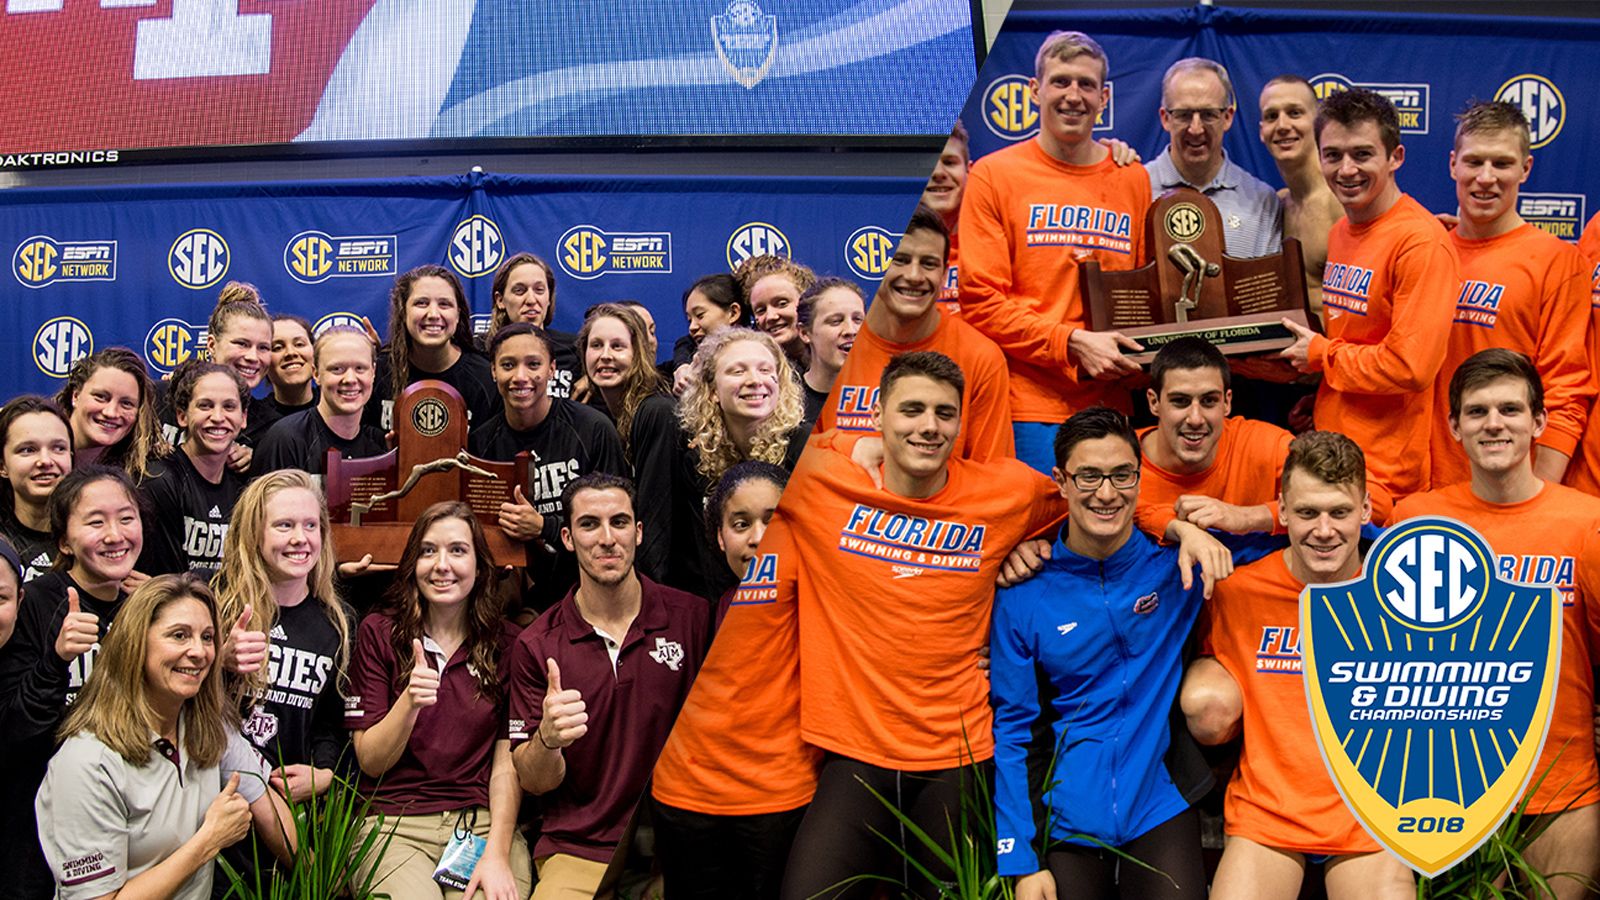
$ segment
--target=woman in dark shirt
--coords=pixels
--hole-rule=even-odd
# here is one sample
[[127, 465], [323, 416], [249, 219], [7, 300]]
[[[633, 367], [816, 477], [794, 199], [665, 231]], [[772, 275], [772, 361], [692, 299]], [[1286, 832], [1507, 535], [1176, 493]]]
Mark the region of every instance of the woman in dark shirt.
[[49, 531], [48, 500], [57, 484], [72, 468], [72, 435], [67, 415], [52, 401], [36, 395], [24, 395], [13, 399], [0, 409], [0, 502], [0, 533], [9, 539], [19, 556], [22, 583], [27, 583], [52, 568], [60, 549]]

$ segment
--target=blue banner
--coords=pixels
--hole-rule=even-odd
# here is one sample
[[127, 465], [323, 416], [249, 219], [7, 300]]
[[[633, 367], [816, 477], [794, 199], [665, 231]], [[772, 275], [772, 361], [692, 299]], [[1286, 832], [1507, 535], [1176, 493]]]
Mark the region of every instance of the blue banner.
[[462, 277], [478, 328], [487, 326], [494, 270], [510, 254], [527, 249], [556, 268], [555, 329], [576, 331], [586, 308], [602, 301], [637, 300], [652, 309], [664, 354], [686, 330], [680, 296], [691, 282], [763, 252], [790, 256], [821, 273], [853, 277], [871, 294], [887, 265], [894, 241], [924, 183], [920, 178], [638, 178], [536, 177], [475, 174], [435, 179], [8, 191], [0, 213], [0, 250], [10, 261], [10, 276], [0, 280], [0, 346], [15, 363], [0, 372], [0, 396], [57, 390], [72, 361], [96, 348], [120, 345], [138, 349], [156, 374], [168, 371], [204, 344], [204, 328], [221, 284], [233, 279], [258, 286], [271, 312], [294, 312], [320, 325], [366, 315], [382, 334], [387, 330], [389, 292], [396, 274], [425, 263], [444, 264]]
[[1268, 184], [1283, 186], [1273, 161], [1257, 136], [1260, 87], [1280, 74], [1302, 75], [1319, 93], [1361, 85], [1389, 96], [1400, 114], [1406, 158], [1397, 176], [1400, 187], [1435, 212], [1453, 212], [1457, 205], [1447, 166], [1457, 115], [1473, 100], [1502, 99], [1520, 106], [1530, 121], [1535, 165], [1521, 192], [1519, 210], [1526, 219], [1566, 240], [1575, 240], [1593, 210], [1586, 197], [1600, 192], [1587, 150], [1600, 142], [1600, 119], [1578, 115], [1586, 87], [1600, 82], [1600, 23], [1590, 20], [1358, 12], [1270, 10], [1197, 6], [1185, 9], [1011, 13], [995, 43], [962, 114], [975, 158], [1038, 133], [1038, 114], [1026, 90], [1038, 48], [1053, 29], [1084, 31], [1103, 45], [1109, 58], [1111, 97], [1095, 130], [1127, 141], [1148, 160], [1165, 151], [1171, 139], [1159, 124], [1161, 78], [1168, 66], [1184, 57], [1205, 56], [1229, 68], [1238, 98], [1239, 113], [1223, 144], [1230, 157]]

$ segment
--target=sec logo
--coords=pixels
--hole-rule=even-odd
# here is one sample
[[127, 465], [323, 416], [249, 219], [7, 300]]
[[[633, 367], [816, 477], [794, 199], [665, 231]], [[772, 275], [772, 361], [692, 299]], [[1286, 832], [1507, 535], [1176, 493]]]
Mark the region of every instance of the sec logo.
[[1019, 74], [1010, 74], [997, 79], [990, 83], [983, 93], [982, 114], [984, 123], [993, 134], [1005, 140], [1018, 141], [1037, 134], [1039, 127], [1039, 114], [1030, 89], [1030, 78]]
[[337, 326], [353, 328], [365, 332], [366, 328], [361, 318], [357, 313], [346, 311], [336, 311], [325, 314], [316, 321], [313, 326], [313, 339], [319, 337], [330, 328]]
[[198, 290], [214, 286], [224, 278], [231, 261], [231, 255], [227, 244], [220, 234], [209, 229], [197, 228], [185, 232], [176, 239], [169, 251], [169, 272], [178, 283], [188, 288]]
[[1524, 74], [1509, 79], [1497, 91], [1493, 99], [1511, 103], [1521, 109], [1528, 121], [1532, 148], [1539, 148], [1547, 145], [1557, 137], [1564, 125], [1566, 109], [1563, 95], [1550, 79], [1534, 74]]
[[424, 437], [432, 437], [442, 433], [448, 427], [450, 420], [448, 408], [439, 399], [429, 397], [424, 399], [413, 408], [412, 423], [416, 431]]
[[866, 226], [853, 232], [847, 240], [845, 248], [847, 264], [853, 273], [861, 278], [874, 281], [882, 278], [887, 271], [900, 235], [878, 226]]
[[744, 224], [733, 231], [729, 238], [726, 249], [726, 258], [730, 271], [754, 256], [773, 255], [789, 258], [791, 254], [791, 245], [785, 234], [773, 224], [758, 221]]
[[292, 276], [305, 283], [317, 283], [324, 279], [333, 267], [332, 253], [334, 248], [325, 234], [308, 232], [294, 237], [285, 248], [285, 264]]
[[504, 257], [504, 241], [496, 223], [481, 215], [473, 215], [457, 225], [452, 237], [449, 252], [450, 262], [457, 272], [468, 278], [475, 278], [494, 271]]
[[35, 287], [44, 286], [52, 281], [59, 269], [55, 262], [60, 253], [50, 239], [41, 236], [28, 239], [17, 248], [14, 259], [14, 271], [21, 282], [26, 286]]
[[205, 328], [177, 318], [166, 318], [155, 323], [147, 334], [145, 345], [145, 356], [151, 367], [160, 374], [169, 373], [205, 345]]
[[1373, 837], [1419, 872], [1431, 877], [1455, 864], [1491, 836], [1510, 813], [1532, 777], [1548, 731], [1562, 647], [1562, 602], [1553, 580], [1512, 582], [1481, 535], [1459, 521], [1427, 516], [1390, 527], [1374, 545], [1366, 561], [1366, 575], [1338, 585], [1309, 585], [1299, 597], [1304, 679], [1315, 736], [1329, 773], [1350, 809]]
[[1319, 101], [1324, 100], [1336, 93], [1351, 90], [1354, 86], [1353, 82], [1341, 74], [1333, 73], [1324, 73], [1313, 77], [1309, 81], [1314, 95]]
[[79, 319], [69, 316], [60, 316], [46, 321], [37, 331], [33, 343], [34, 357], [37, 367], [46, 375], [57, 378], [64, 378], [68, 375], [71, 365], [79, 359], [93, 352], [93, 338], [90, 329]]

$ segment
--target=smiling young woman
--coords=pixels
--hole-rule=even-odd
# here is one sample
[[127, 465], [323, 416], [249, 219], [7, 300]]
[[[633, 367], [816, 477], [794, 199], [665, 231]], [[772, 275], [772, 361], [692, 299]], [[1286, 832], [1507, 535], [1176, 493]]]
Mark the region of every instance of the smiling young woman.
[[68, 416], [53, 402], [37, 395], [22, 395], [0, 407], [0, 534], [8, 538], [19, 555], [22, 582], [31, 581], [53, 566], [60, 549], [49, 533], [48, 500], [57, 484], [72, 468], [72, 435]]
[[54, 401], [68, 414], [74, 440], [74, 462], [78, 465], [97, 462], [122, 468], [136, 480], [147, 476], [150, 462], [165, 451], [166, 445], [160, 436], [153, 400], [154, 391], [143, 361], [134, 351], [120, 347], [112, 347], [91, 354], [75, 362]]

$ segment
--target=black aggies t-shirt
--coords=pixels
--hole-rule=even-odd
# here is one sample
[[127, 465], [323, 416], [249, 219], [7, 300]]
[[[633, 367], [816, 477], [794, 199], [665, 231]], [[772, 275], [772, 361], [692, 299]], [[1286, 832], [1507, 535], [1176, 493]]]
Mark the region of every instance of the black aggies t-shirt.
[[[257, 747], [272, 766], [306, 764], [334, 769], [344, 745], [343, 703], [338, 686], [339, 635], [323, 604], [310, 596], [297, 605], [279, 608], [277, 621], [271, 629], [267, 688], [246, 716], [241, 732]], [[347, 621], [353, 621], [353, 612], [346, 609]]]
[[144, 543], [138, 563], [138, 570], [151, 576], [192, 571], [208, 578], [221, 568], [223, 543], [233, 508], [246, 485], [246, 479], [224, 466], [220, 483], [212, 484], [197, 471], [187, 453], [180, 448], [158, 462], [139, 488], [146, 507]]
[[252, 460], [252, 474], [257, 476], [280, 469], [297, 468], [319, 476], [325, 474], [327, 449], [338, 449], [342, 458], [365, 458], [382, 455], [388, 451], [383, 430], [364, 423], [354, 438], [346, 440], [331, 430], [321, 416], [318, 408], [313, 408], [289, 415], [275, 423], [262, 440]]

